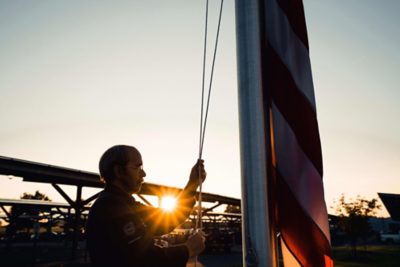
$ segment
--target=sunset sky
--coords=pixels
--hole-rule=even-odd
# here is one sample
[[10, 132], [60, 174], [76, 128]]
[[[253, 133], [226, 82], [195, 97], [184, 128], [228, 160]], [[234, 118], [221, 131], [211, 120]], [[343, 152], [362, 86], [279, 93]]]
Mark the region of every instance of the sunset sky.
[[[185, 185], [191, 168], [198, 155], [205, 1], [150, 0], [144, 1], [106, 1], [0, 0], [0, 155], [77, 169], [96, 172], [99, 158], [106, 148], [116, 144], [135, 145], [142, 153], [147, 182], [181, 187]], [[323, 156], [325, 196], [328, 207], [343, 193], [351, 198], [359, 195], [377, 199], [377, 192], [400, 193], [400, 74], [400, 59], [399, 0], [376, 1], [372, 0], [328, 1], [304, 0]], [[240, 198], [240, 175], [235, 23], [233, 0], [225, 0], [212, 95], [203, 156], [208, 174], [203, 191]], [[51, 186], [24, 182], [18, 179], [1, 176], [0, 181], [0, 198], [18, 198], [24, 192], [39, 190], [55, 201], [63, 200]], [[210, 64], [216, 29], [219, 1], [210, 1], [208, 59]], [[89, 196], [93, 191], [84, 188], [84, 195]], [[63, 187], [73, 196], [72, 187]]]

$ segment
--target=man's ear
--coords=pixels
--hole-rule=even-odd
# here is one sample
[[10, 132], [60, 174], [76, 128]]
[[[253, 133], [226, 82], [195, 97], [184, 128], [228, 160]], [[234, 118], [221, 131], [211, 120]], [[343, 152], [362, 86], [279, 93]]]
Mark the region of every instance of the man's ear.
[[123, 166], [118, 165], [114, 165], [113, 169], [114, 173], [114, 175], [117, 179], [118, 178], [124, 175], [125, 171], [123, 167]]

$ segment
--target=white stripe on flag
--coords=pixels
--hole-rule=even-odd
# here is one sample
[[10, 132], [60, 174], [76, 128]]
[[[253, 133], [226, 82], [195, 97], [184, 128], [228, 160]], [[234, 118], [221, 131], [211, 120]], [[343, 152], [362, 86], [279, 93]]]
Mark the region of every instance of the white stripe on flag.
[[266, 10], [265, 10], [268, 21], [266, 24], [268, 38], [269, 42], [291, 73], [294, 80], [297, 86], [306, 97], [314, 110], [315, 110], [315, 100], [312, 76], [311, 67], [308, 49], [306, 47], [293, 31], [287, 19], [286, 15], [276, 2], [276, 0], [268, 0], [266, 6]]
[[272, 103], [272, 108], [276, 156], [277, 168], [292, 191], [299, 203], [324, 233], [329, 241], [329, 227], [327, 217], [327, 212], [324, 199], [322, 180], [318, 172], [297, 143], [297, 139], [290, 127], [275, 105]]

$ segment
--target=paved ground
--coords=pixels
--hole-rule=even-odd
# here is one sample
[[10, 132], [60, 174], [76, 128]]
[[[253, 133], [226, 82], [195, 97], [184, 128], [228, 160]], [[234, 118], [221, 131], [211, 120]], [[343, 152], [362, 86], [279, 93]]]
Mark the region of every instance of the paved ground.
[[[11, 247], [7, 248], [4, 244], [0, 245], [0, 266], [5, 267], [21, 267], [25, 266], [34, 267], [87, 267], [91, 266], [88, 257], [85, 257], [85, 249], [79, 249], [76, 254], [76, 260], [71, 260], [71, 247], [62, 242], [56, 242], [52, 243], [46, 242], [37, 243], [35, 247], [30, 243], [20, 242], [22, 243], [13, 244]], [[186, 267], [242, 267], [242, 253], [239, 245], [229, 253], [203, 254], [198, 258], [199, 262], [195, 265], [191, 261]]]
[[230, 254], [210, 255], [202, 255], [199, 259], [201, 263], [202, 263], [204, 267], [241, 267], [242, 265], [242, 254], [240, 253], [228, 253]]

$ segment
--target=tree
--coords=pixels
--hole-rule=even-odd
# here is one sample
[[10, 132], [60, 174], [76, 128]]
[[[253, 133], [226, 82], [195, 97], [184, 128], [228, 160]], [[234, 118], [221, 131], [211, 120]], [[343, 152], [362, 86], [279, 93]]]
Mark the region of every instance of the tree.
[[344, 233], [349, 239], [352, 250], [353, 255], [356, 256], [357, 252], [356, 247], [359, 239], [365, 239], [370, 232], [371, 234], [371, 228], [369, 222], [369, 217], [375, 216], [377, 212], [382, 206], [378, 204], [378, 200], [374, 198], [372, 200], [368, 200], [359, 196], [354, 200], [351, 199], [347, 202], [343, 193], [336, 205], [335, 209], [338, 216], [338, 220], [339, 226]]
[[225, 211], [227, 213], [235, 213], [239, 214], [241, 213], [241, 209], [240, 206], [232, 205], [227, 205]]
[[[49, 212], [49, 208], [38, 207], [14, 206], [12, 206], [10, 213], [10, 219], [9, 224], [6, 231], [8, 236], [12, 237], [16, 234], [18, 230], [25, 229], [27, 233], [33, 226], [34, 222], [38, 222], [38, 217], [45, 212]], [[20, 199], [37, 200], [52, 201], [49, 197], [42, 193], [37, 190], [34, 195], [26, 192], [20, 197]]]
[[31, 194], [26, 192], [24, 193], [23, 194], [20, 198], [21, 199], [31, 199], [38, 200], [51, 201], [51, 199], [47, 196], [45, 194], [41, 193], [37, 190], [34, 195]]

